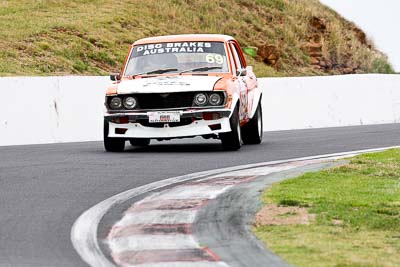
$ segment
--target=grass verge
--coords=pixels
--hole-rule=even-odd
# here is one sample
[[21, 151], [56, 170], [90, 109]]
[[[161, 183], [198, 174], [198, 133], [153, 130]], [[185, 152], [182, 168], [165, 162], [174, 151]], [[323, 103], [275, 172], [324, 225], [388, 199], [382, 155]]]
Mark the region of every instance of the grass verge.
[[[270, 45], [276, 48], [279, 59], [275, 65], [270, 66], [250, 57], [248, 59], [258, 76], [294, 76], [351, 73], [393, 73], [386, 56], [379, 52], [358, 28], [316, 0], [258, 0], [254, 1], [238, 0], [204, 1], [182, 0], [150, 0], [146, 1], [132, 0], [121, 0], [117, 2], [111, 0], [4, 0], [0, 3], [0, 76], [27, 75], [64, 75], [68, 74], [103, 75], [120, 70], [131, 43], [140, 38], [159, 35], [190, 33], [216, 33], [232, 35], [244, 46]], [[310, 42], [319, 44], [318, 51], [314, 51], [321, 62], [316, 65], [311, 64], [313, 59], [307, 46]]]
[[307, 207], [309, 214], [315, 214], [315, 220], [308, 224], [276, 225], [261, 225], [254, 228], [255, 234], [273, 251], [294, 266], [400, 266], [400, 150], [394, 149], [383, 152], [363, 155], [351, 159], [350, 163], [344, 166], [318, 172], [305, 174], [300, 177], [282, 182], [274, 185], [263, 194], [262, 199], [268, 205]]

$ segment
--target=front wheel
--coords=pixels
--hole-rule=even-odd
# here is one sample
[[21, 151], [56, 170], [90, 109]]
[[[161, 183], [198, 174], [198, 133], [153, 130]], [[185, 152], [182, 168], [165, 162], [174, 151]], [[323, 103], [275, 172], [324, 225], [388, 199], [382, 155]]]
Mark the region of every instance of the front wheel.
[[125, 145], [125, 139], [117, 138], [112, 138], [108, 137], [109, 131], [109, 124], [105, 119], [104, 122], [104, 129], [103, 133], [104, 147], [107, 152], [120, 152], [124, 151]]
[[220, 134], [220, 138], [222, 142], [222, 145], [225, 150], [230, 150], [232, 151], [241, 149], [242, 141], [239, 116], [238, 109], [236, 107], [230, 119], [231, 132], [226, 133], [222, 133]]
[[242, 128], [242, 133], [243, 143], [246, 144], [259, 144], [262, 142], [263, 134], [263, 130], [262, 113], [261, 104], [259, 103], [256, 111], [252, 119], [243, 127]]

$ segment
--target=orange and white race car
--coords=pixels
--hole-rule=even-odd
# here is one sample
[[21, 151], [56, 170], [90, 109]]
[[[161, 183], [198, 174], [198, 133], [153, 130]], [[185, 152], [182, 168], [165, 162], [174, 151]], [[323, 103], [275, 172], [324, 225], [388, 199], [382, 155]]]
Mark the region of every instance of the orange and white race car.
[[131, 46], [121, 73], [111, 75], [111, 80], [116, 81], [107, 90], [105, 105], [107, 110], [104, 116], [104, 144], [106, 151], [124, 151], [126, 140], [135, 146], [148, 146], [151, 139], [164, 140], [201, 136], [205, 138], [219, 138], [226, 150], [238, 150], [242, 144], [258, 144], [262, 141], [263, 131], [261, 103], [262, 92], [257, 85], [257, 79], [251, 67], [247, 66], [242, 50], [237, 41], [232, 37], [224, 35], [204, 34], [195, 34], [191, 35], [176, 35], [146, 38], [137, 41]]

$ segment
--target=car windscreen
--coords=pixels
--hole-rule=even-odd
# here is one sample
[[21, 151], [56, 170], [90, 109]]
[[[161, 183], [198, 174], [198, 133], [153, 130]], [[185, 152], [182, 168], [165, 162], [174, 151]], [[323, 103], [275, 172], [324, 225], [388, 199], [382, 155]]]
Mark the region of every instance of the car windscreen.
[[139, 45], [134, 47], [129, 59], [124, 75], [129, 76], [151, 74], [174, 73], [216, 72], [227, 73], [229, 71], [224, 42], [199, 42], [177, 42], [159, 43]]

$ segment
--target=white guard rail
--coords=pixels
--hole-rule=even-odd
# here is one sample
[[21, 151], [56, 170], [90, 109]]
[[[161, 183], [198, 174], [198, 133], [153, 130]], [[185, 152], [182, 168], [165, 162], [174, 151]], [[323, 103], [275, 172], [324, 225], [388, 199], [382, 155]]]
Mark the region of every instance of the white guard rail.
[[[286, 78], [259, 78], [259, 85], [263, 92], [264, 130], [268, 131], [358, 125], [392, 123], [400, 122], [400, 75], [347, 75], [341, 76]], [[0, 78], [1, 103], [0, 108], [0, 146], [9, 145], [36, 144], [64, 142], [95, 141], [102, 139], [104, 100], [105, 89], [110, 82], [108, 77], [94, 77], [71, 76], [67, 77], [10, 77]]]

